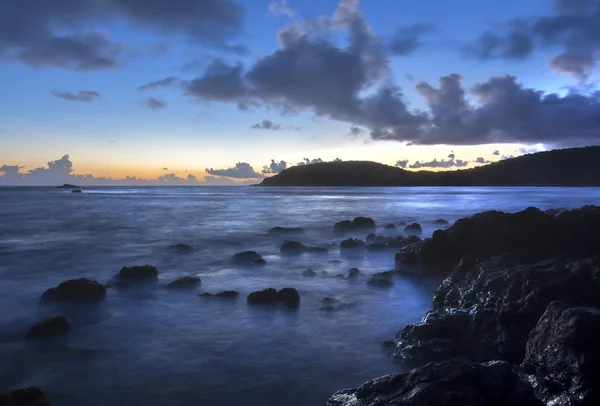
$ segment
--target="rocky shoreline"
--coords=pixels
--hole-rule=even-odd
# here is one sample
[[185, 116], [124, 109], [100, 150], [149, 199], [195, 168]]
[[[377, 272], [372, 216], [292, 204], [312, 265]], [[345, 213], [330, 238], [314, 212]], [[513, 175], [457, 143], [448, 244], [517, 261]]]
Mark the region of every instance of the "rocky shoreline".
[[448, 229], [435, 231], [433, 236], [401, 249], [396, 255], [397, 268], [404, 273], [409, 266], [412, 273], [433, 273], [447, 277], [434, 293], [432, 310], [419, 323], [405, 326], [387, 346], [393, 348], [392, 358], [405, 365], [416, 368], [409, 373], [383, 377], [366, 383], [358, 388], [336, 392], [328, 402], [328, 406], [437, 405], [514, 405], [591, 406], [600, 404], [600, 310], [600, 207], [587, 206], [576, 210], [543, 212], [533, 207], [517, 213], [486, 212], [459, 220]]

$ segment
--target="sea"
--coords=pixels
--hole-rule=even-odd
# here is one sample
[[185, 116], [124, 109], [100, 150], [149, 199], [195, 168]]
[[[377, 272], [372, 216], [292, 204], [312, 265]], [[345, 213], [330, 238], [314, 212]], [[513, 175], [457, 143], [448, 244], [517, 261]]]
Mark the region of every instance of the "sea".
[[[395, 276], [393, 287], [373, 287], [365, 283], [373, 273], [394, 269], [394, 251], [344, 254], [336, 247], [344, 237], [366, 238], [367, 231], [342, 236], [333, 232], [335, 222], [365, 215], [377, 221], [377, 235], [404, 235], [402, 223], [421, 223], [424, 238], [440, 227], [434, 220], [444, 219], [450, 222], [486, 210], [518, 211], [533, 206], [543, 209], [571, 208], [600, 203], [600, 188], [275, 188], [253, 187], [101, 187], [83, 189], [83, 193], [51, 188], [0, 188], [0, 389], [40, 386], [54, 406], [198, 405], [323, 406], [332, 393], [382, 375], [406, 372], [404, 366], [394, 362], [381, 344], [407, 324], [418, 322], [431, 307], [432, 294], [440, 281], [418, 276]], [[84, 277], [106, 283], [124, 266], [154, 264], [160, 273], [157, 285], [126, 289], [109, 288], [106, 299], [94, 307], [76, 304], [56, 306], [40, 303], [41, 293], [65, 280]], [[295, 287], [302, 297], [299, 309], [248, 306], [245, 299], [250, 292], [267, 288]], [[41, 341], [25, 340], [28, 326], [53, 313], [69, 316], [73, 327], [67, 337]], [[311, 246], [330, 247], [330, 252], [285, 256], [278, 251], [284, 239], [293, 239]], [[264, 267], [232, 265], [232, 254], [254, 249], [268, 261]], [[164, 289], [164, 285], [184, 275], [196, 275], [203, 281], [198, 288], [178, 291]], [[200, 298], [202, 292], [217, 293], [226, 289], [241, 292], [237, 301]], [[266, 231], [275, 227], [302, 227], [306, 232], [295, 236], [273, 235]], [[334, 296], [342, 305], [326, 311], [322, 299]], [[168, 247], [174, 244], [188, 244], [196, 249], [188, 253], [176, 252]], [[355, 281], [344, 277], [350, 268], [358, 268], [362, 274]], [[307, 267], [317, 272], [315, 277], [302, 276]], [[386, 224], [396, 224], [396, 230], [384, 229]]]

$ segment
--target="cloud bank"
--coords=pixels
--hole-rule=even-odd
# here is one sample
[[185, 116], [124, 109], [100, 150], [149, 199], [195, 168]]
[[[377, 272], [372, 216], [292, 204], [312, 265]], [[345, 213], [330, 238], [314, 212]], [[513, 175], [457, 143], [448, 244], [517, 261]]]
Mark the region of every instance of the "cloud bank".
[[100, 94], [98, 92], [89, 90], [82, 90], [75, 93], [69, 92], [63, 92], [53, 91], [52, 94], [58, 98], [71, 101], [83, 102], [90, 103], [94, 101], [99, 98], [100, 98]]

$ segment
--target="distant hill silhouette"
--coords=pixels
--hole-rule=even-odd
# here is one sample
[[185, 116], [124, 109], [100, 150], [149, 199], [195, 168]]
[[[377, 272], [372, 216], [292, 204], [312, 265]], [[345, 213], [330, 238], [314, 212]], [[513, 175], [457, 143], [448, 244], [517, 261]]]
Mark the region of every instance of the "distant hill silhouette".
[[424, 171], [414, 172], [374, 162], [360, 161], [330, 162], [291, 167], [272, 177], [264, 179], [259, 186], [600, 186], [600, 146], [574, 148], [535, 153], [501, 161], [470, 169], [440, 172]]

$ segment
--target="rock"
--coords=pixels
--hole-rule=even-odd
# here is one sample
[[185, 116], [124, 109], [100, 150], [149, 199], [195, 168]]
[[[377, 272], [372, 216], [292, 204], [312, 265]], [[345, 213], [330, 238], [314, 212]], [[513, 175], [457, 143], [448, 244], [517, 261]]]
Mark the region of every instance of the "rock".
[[195, 248], [189, 245], [180, 243], [180, 244], [169, 245], [169, 249], [170, 249], [175, 252], [180, 253], [189, 253], [194, 252]]
[[459, 220], [447, 229], [435, 231], [432, 237], [403, 249], [396, 255], [396, 261], [404, 263], [417, 263], [444, 274], [458, 263], [461, 258], [468, 256], [484, 259], [503, 254], [511, 254], [522, 262], [533, 262], [556, 257], [580, 257], [594, 255], [598, 252], [597, 242], [600, 238], [600, 206], [586, 206], [580, 209], [566, 211], [556, 215], [550, 215], [535, 208], [531, 208], [512, 214], [495, 211], [484, 212]]
[[75, 193], [81, 193], [83, 192], [79, 189], [74, 189], [70, 192]]
[[158, 271], [156, 267], [148, 265], [142, 266], [123, 267], [114, 277], [114, 279], [120, 282], [123, 282], [154, 281], [158, 279]]
[[421, 233], [422, 231], [421, 225], [418, 223], [413, 223], [405, 226], [404, 231], [407, 233]]
[[336, 274], [335, 277], [338, 278], [345, 278], [347, 277], [343, 274]]
[[273, 227], [267, 232], [270, 234], [297, 234], [304, 233], [304, 229], [299, 227]]
[[376, 228], [376, 224], [374, 220], [370, 218], [366, 217], [356, 217], [352, 221], [356, 229], [364, 230], [365, 229], [374, 229]]
[[[396, 250], [402, 248], [415, 242], [416, 241], [420, 241], [419, 237], [413, 236], [407, 238], [400, 236], [392, 237], [394, 236], [376, 236], [375, 239], [371, 239], [371, 242], [366, 245], [367, 250], [374, 251], [394, 249]], [[416, 238], [417, 240], [413, 239]]]
[[39, 387], [29, 387], [24, 389], [4, 390], [0, 390], [0, 405], [5, 406], [51, 406], [44, 393]]
[[201, 279], [196, 276], [184, 276], [175, 280], [166, 285], [166, 288], [173, 289], [177, 289], [194, 288], [201, 284]]
[[386, 340], [382, 342], [382, 347], [388, 349], [395, 349], [397, 345], [396, 341], [392, 340]]
[[398, 228], [393, 224], [389, 223], [391, 224], [387, 224], [384, 228], [389, 230]]
[[264, 265], [266, 262], [261, 255], [254, 251], [246, 251], [235, 254], [232, 258], [233, 262], [238, 265]]
[[383, 272], [379, 272], [372, 275], [370, 279], [367, 283], [370, 285], [381, 287], [388, 287], [393, 285], [393, 275], [391, 271], [385, 271]]
[[343, 221], [335, 223], [334, 227], [334, 231], [340, 233], [344, 233], [353, 231], [357, 230], [355, 225], [352, 221], [348, 220], [343, 220]]
[[450, 223], [446, 220], [444, 219], [438, 219], [436, 220], [435, 220], [434, 224], [439, 225], [446, 225]]
[[529, 334], [552, 301], [559, 300], [575, 306], [600, 307], [600, 257], [577, 260], [550, 260], [529, 264], [514, 263], [514, 257], [499, 257], [481, 262], [467, 256], [454, 269], [449, 277], [445, 279], [435, 292], [433, 300], [433, 312], [428, 313], [420, 323], [408, 325], [395, 336], [399, 340], [397, 358], [415, 365], [455, 358], [467, 359], [472, 361], [505, 360], [517, 365], [523, 361]]
[[367, 235], [365, 240], [367, 244], [374, 243], [378, 236], [374, 233], [371, 233]]
[[315, 253], [327, 253], [329, 252], [328, 248], [322, 247], [308, 247], [308, 252]]
[[354, 238], [350, 238], [345, 240], [344, 240], [340, 243], [339, 247], [341, 250], [356, 249], [364, 249], [365, 245], [365, 243], [361, 240]]
[[229, 291], [225, 291], [215, 294], [207, 293], [203, 293], [199, 295], [200, 297], [213, 298], [234, 299], [236, 299], [239, 295], [240, 294], [236, 291], [232, 291], [228, 290]]
[[342, 264], [343, 261], [342, 261], [338, 259], [331, 259], [333, 260], [329, 260], [328, 263], [334, 265], [338, 266]]
[[519, 376], [518, 368], [505, 362], [497, 361], [480, 364], [455, 361], [428, 365], [404, 374], [384, 376], [365, 383], [358, 388], [339, 391], [328, 400], [327, 406], [544, 406], [536, 399], [531, 385]]
[[296, 289], [292, 288], [282, 288], [279, 292], [272, 288], [268, 288], [261, 291], [252, 292], [247, 299], [248, 304], [257, 305], [276, 305], [282, 303], [291, 308], [297, 308], [299, 305], [300, 297]]
[[33, 325], [29, 330], [26, 336], [31, 339], [38, 339], [47, 338], [55, 336], [62, 336], [68, 334], [70, 327], [70, 320], [64, 316], [53, 316], [42, 320]]
[[80, 186], [78, 186], [70, 184], [64, 184], [61, 186], [57, 186], [58, 189], [80, 189]]
[[315, 277], [317, 275], [315, 271], [311, 268], [307, 268], [309, 269], [304, 270], [302, 274], [303, 276], [308, 277]]
[[356, 278], [359, 276], [360, 272], [358, 268], [352, 268], [348, 270], [348, 278]]
[[530, 333], [522, 368], [535, 389], [539, 398], [549, 405], [564, 406], [585, 406], [600, 405], [600, 342], [600, 310], [592, 308], [578, 307], [571, 307], [560, 302], [552, 302], [541, 317], [536, 326]]
[[104, 299], [106, 295], [106, 287], [96, 281], [83, 278], [70, 280], [60, 283], [57, 287], [46, 290], [40, 299], [43, 301], [54, 301], [58, 302], [79, 301], [92, 301]]
[[336, 298], [332, 297], [327, 297], [323, 299], [322, 298], [322, 302], [323, 306], [319, 308], [319, 310], [324, 311], [337, 311], [346, 309], [350, 307], [350, 305]]
[[280, 248], [280, 252], [284, 254], [297, 254], [305, 252], [308, 250], [308, 247], [300, 242], [294, 241], [285, 240], [282, 244]]
[[400, 226], [405, 226], [407, 223], [405, 221], [403, 221], [397, 224]]

